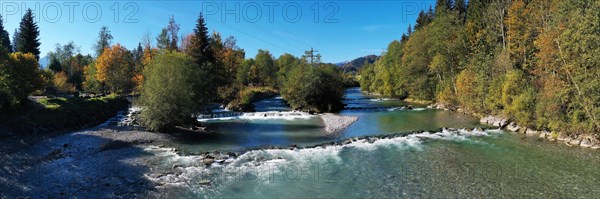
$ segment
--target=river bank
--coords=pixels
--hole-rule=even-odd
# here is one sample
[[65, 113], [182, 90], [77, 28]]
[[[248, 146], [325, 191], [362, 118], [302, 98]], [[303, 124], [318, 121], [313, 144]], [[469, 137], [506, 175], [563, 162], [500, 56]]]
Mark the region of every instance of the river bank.
[[[476, 118], [455, 112], [426, 109], [414, 110], [399, 108], [406, 105], [402, 101], [374, 100], [356, 90], [349, 90], [347, 95], [353, 107], [381, 107], [374, 110], [348, 110], [338, 115], [361, 117], [348, 128], [333, 136], [323, 134], [325, 125], [319, 116], [293, 117], [274, 115], [265, 118], [264, 114], [248, 115], [242, 118], [215, 122], [208, 126], [219, 132], [214, 134], [183, 132], [154, 133], [136, 129], [135, 122], [129, 119], [138, 110], [134, 107], [101, 125], [90, 129], [64, 134], [40, 142], [19, 145], [12, 151], [0, 151], [0, 198], [188, 198], [267, 198], [300, 197], [388, 198], [400, 195], [411, 198], [474, 197], [484, 193], [507, 197], [528, 197], [563, 198], [570, 196], [590, 197], [598, 193], [594, 183], [599, 179], [597, 164], [600, 160], [594, 151], [582, 149], [565, 150], [566, 146], [540, 142], [536, 139], [513, 135], [497, 129], [487, 129]], [[276, 106], [283, 105], [269, 101]]]
[[461, 108], [452, 108], [442, 104], [435, 103], [428, 106], [428, 108], [437, 109], [460, 112], [461, 113], [474, 116], [480, 118], [480, 123], [497, 127], [514, 133], [536, 138], [552, 142], [562, 143], [568, 146], [575, 147], [579, 147], [593, 149], [600, 149], [600, 139], [596, 138], [594, 135], [586, 134], [579, 135], [575, 134], [568, 135], [563, 132], [553, 132], [542, 130], [538, 130], [522, 126], [512, 121], [506, 117], [497, 115], [487, 115], [485, 116], [481, 114], [468, 111]]
[[128, 100], [122, 97], [114, 96], [106, 96], [97, 98], [85, 98], [73, 97], [69, 98], [61, 97], [41, 97], [28, 102], [21, 107], [14, 110], [8, 110], [4, 111], [0, 119], [0, 138], [26, 134], [41, 135], [72, 131], [92, 127], [98, 125], [115, 116], [119, 112], [127, 108], [129, 104]]

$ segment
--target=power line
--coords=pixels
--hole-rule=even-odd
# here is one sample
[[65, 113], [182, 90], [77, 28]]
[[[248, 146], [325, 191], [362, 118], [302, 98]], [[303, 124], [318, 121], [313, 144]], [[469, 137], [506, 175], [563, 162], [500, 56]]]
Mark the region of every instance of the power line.
[[[280, 49], [284, 51], [288, 51], [291, 52], [291, 50], [283, 47], [271, 42], [265, 40], [248, 33], [244, 31], [238, 29], [226, 24], [227, 23], [219, 23], [226, 27], [233, 30], [243, 34], [250, 37], [267, 44]], [[195, 15], [194, 11], [192, 11], [186, 8], [172, 2], [167, 2], [169, 1], [165, 2], [167, 3], [172, 7], [174, 6], [178, 8], [176, 9], [184, 12], [187, 14], [190, 14]], [[264, 33], [264, 29], [259, 31], [263, 31]]]

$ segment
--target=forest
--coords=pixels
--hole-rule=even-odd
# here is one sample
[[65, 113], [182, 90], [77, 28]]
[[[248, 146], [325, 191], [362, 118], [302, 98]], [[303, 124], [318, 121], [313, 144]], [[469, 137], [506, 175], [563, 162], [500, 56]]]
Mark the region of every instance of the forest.
[[404, 99], [434, 101], [447, 107], [462, 108], [473, 113], [503, 115], [521, 125], [540, 130], [547, 130], [569, 134], [593, 134], [600, 136], [600, 42], [600, 0], [469, 0], [437, 0], [435, 7], [420, 13], [414, 25], [399, 40], [391, 42], [386, 51], [376, 63], [367, 66], [360, 71], [360, 83], [363, 90], [388, 96]]
[[200, 13], [193, 33], [179, 35], [180, 25], [176, 23], [174, 17], [170, 17], [168, 23], [156, 37], [146, 34], [136, 48], [128, 49], [116, 42], [108, 27], [101, 27], [94, 47], [95, 55], [81, 55], [79, 46], [72, 42], [62, 45], [57, 43], [55, 50], [48, 54], [50, 62], [48, 68], [40, 69], [38, 62], [40, 55], [40, 33], [32, 11], [28, 9], [11, 41], [9, 33], [5, 29], [0, 15], [0, 110], [7, 111], [22, 109], [30, 101], [29, 96], [101, 96], [108, 95], [120, 97], [132, 96], [144, 108], [141, 115], [142, 123], [150, 130], [164, 130], [179, 125], [194, 123], [196, 114], [203, 112], [208, 104], [220, 103], [235, 111], [252, 111], [254, 101], [258, 98], [280, 93], [293, 109], [311, 112], [335, 112], [342, 108], [341, 100], [343, 96], [343, 74], [335, 65], [322, 63], [319, 55], [308, 51], [302, 57], [296, 57], [290, 54], [283, 54], [277, 59], [267, 50], [259, 50], [254, 58], [245, 59], [245, 51], [237, 46], [235, 36], [224, 38], [217, 32], [209, 33], [204, 17]]

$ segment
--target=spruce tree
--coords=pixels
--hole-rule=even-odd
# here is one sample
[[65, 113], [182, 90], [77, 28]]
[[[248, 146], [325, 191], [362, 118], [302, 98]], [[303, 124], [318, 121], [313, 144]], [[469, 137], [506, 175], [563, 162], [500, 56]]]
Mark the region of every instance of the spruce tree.
[[17, 42], [20, 34], [19, 33], [18, 29], [15, 29], [14, 31], [11, 46], [12, 44], [12, 52], [16, 52], [17, 51], [17, 47], [18, 43]]
[[0, 52], [5, 51], [10, 53], [11, 51], [12, 53], [12, 47], [10, 43], [9, 33], [6, 31], [3, 25], [3, 20], [1, 14], [0, 17]]
[[196, 26], [194, 30], [194, 35], [191, 40], [189, 48], [189, 55], [195, 59], [197, 64], [201, 66], [209, 62], [214, 62], [214, 54], [210, 46], [210, 39], [208, 35], [208, 30], [206, 26], [205, 20], [201, 12], [197, 21]]
[[39, 34], [40, 34], [31, 9], [28, 9], [26, 13], [23, 17], [19, 27], [19, 35], [17, 38], [16, 44], [17, 50], [15, 51], [26, 53], [32, 53], [38, 60], [40, 53], [39, 47], [41, 44], [39, 40]]
[[201, 103], [207, 101], [216, 99], [219, 95], [216, 95], [218, 87], [223, 83], [218, 81], [222, 78], [220, 78], [220, 68], [216, 62], [214, 52], [210, 45], [211, 41], [208, 35], [208, 30], [202, 13], [200, 13], [194, 30], [194, 34], [191, 39], [189, 49], [187, 52], [194, 60], [202, 74], [206, 74], [203, 82], [195, 86], [201, 92], [196, 93], [196, 97]]

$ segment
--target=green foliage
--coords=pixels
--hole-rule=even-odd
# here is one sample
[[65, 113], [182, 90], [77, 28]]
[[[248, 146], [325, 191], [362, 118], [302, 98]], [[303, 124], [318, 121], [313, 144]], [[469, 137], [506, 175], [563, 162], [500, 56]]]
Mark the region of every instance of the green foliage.
[[[428, 18], [428, 12], [423, 11], [417, 20], [415, 31], [404, 37], [400, 42], [394, 41], [379, 61], [361, 70], [359, 80], [363, 90], [390, 96], [400, 96], [406, 92], [408, 97], [419, 99], [429, 99], [434, 98], [439, 102], [459, 106], [474, 112], [486, 114], [503, 114], [511, 118], [519, 124], [540, 129], [576, 133], [597, 133], [600, 129], [600, 60], [600, 2], [591, 0], [580, 1], [576, 0], [558, 1], [533, 0], [529, 1], [519, 0], [481, 0], [463, 1], [456, 1], [453, 7], [447, 1], [439, 0], [436, 5], [435, 18]], [[397, 46], [403, 46], [401, 51], [397, 50]]]
[[98, 41], [97, 39], [95, 46], [94, 44], [94, 48], [96, 55], [96, 57], [99, 57], [104, 51], [104, 49], [109, 48], [111, 45], [113, 37], [108, 27], [104, 26], [103, 26], [99, 32], [98, 37]]
[[57, 131], [67, 131], [94, 126], [100, 124], [115, 115], [119, 111], [123, 110], [129, 105], [126, 99], [117, 97], [113, 94], [105, 97], [85, 99], [76, 97], [72, 98], [41, 98], [36, 102], [27, 100], [23, 105], [3, 112], [0, 116], [0, 123], [2, 127], [10, 130], [16, 133], [30, 133], [32, 132], [45, 133]]
[[92, 93], [99, 93], [103, 91], [101, 83], [97, 80], [96, 75], [96, 68], [95, 63], [92, 62], [84, 67], [84, 74], [85, 80], [83, 83], [83, 89], [85, 92]]
[[5, 29], [3, 24], [3, 20], [1, 14], [0, 16], [0, 53], [11, 53], [12, 51], [12, 49], [9, 34]]
[[255, 57], [255, 61], [250, 70], [251, 83], [258, 86], [270, 86], [275, 87], [277, 82], [274, 74], [276, 74], [277, 70], [273, 56], [271, 55], [269, 51], [260, 49]]
[[155, 58], [151, 62], [144, 72], [145, 79], [140, 101], [144, 106], [144, 110], [141, 116], [144, 124], [151, 130], [157, 131], [178, 125], [189, 123], [194, 120], [194, 116], [197, 112], [200, 104], [196, 94], [202, 87], [200, 81], [204, 81], [206, 74], [199, 70], [193, 59], [183, 53], [166, 51], [161, 53]]
[[19, 52], [10, 54], [10, 56], [0, 55], [0, 81], [0, 108], [16, 105], [26, 100], [28, 96], [35, 91], [43, 88], [43, 80], [40, 74], [38, 64], [36, 58], [31, 54], [24, 54]]
[[293, 109], [314, 112], [332, 112], [339, 111], [344, 105], [340, 103], [344, 93], [343, 86], [343, 82], [341, 73], [337, 67], [333, 65], [322, 65], [317, 67], [313, 67], [305, 64], [291, 70], [282, 90], [282, 96], [290, 105]]
[[16, 41], [14, 41], [16, 44], [16, 51], [24, 53], [30, 53], [34, 55], [36, 59], [39, 59], [40, 52], [39, 47], [41, 44], [39, 41], [40, 31], [39, 33], [38, 27], [35, 21], [32, 10], [28, 9], [22, 19], [19, 26], [19, 33]]
[[344, 73], [354, 74], [358, 72], [362, 67], [368, 64], [372, 64], [376, 62], [380, 57], [376, 55], [370, 55], [362, 57], [353, 60], [349, 62], [344, 64], [341, 66], [343, 70]]

